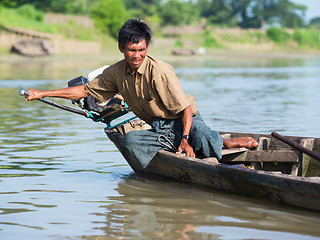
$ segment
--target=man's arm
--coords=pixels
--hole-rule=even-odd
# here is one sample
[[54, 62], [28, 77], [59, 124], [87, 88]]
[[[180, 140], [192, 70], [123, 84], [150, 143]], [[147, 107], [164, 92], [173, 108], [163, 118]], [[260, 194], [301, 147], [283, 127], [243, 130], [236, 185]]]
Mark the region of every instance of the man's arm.
[[80, 85], [82, 86], [78, 86], [66, 88], [55, 90], [46, 91], [42, 91], [34, 89], [31, 89], [27, 92], [29, 92], [29, 96], [26, 99], [26, 101], [30, 101], [44, 97], [53, 97], [71, 99], [77, 99], [82, 98], [90, 96], [89, 95], [88, 91], [85, 89], [84, 85]]
[[[185, 135], [189, 135], [192, 125], [193, 121], [192, 114], [192, 110], [190, 104], [188, 107], [183, 110], [182, 122], [183, 126], [183, 136]], [[180, 145], [178, 148], [178, 152], [176, 153], [180, 153], [185, 152], [187, 156], [191, 157], [195, 157], [195, 154], [187, 139], [183, 138], [182, 139]]]

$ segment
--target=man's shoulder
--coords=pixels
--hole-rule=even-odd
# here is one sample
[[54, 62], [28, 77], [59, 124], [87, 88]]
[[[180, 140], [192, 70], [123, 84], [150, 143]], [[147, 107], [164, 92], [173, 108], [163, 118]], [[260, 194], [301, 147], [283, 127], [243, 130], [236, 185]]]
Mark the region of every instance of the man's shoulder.
[[122, 60], [121, 60], [109, 66], [106, 70], [108, 69], [109, 71], [111, 70], [115, 71], [114, 70], [122, 69], [126, 67], [127, 65], [124, 59]]
[[103, 78], [106, 79], [112, 78], [112, 79], [116, 76], [120, 76], [122, 72], [124, 72], [126, 68], [126, 62], [123, 60], [121, 60], [111, 65], [105, 69], [104, 70], [102, 74]]
[[158, 71], [159, 73], [163, 73], [167, 71], [173, 71], [173, 69], [171, 65], [161, 60], [158, 60], [148, 55], [148, 61], [149, 65], [153, 71]]

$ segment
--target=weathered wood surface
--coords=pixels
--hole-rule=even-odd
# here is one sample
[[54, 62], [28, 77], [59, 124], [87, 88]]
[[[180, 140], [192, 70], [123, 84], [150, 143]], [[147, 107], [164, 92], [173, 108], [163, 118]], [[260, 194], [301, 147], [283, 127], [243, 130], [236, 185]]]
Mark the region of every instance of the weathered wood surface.
[[[251, 150], [239, 151], [224, 156], [228, 157], [234, 155], [234, 159], [245, 161], [247, 165], [231, 163], [231, 164], [220, 163], [214, 158], [208, 158], [202, 159], [196, 158], [192, 158], [165, 151], [159, 151], [147, 168], [143, 169], [137, 160], [128, 152], [123, 145], [123, 136], [119, 133], [115, 133], [110, 131], [106, 131], [107, 135], [115, 144], [135, 172], [165, 177], [179, 181], [204, 185], [210, 187], [248, 196], [265, 198], [273, 201], [315, 210], [320, 210], [320, 177], [305, 177], [290, 175], [291, 169], [294, 165], [301, 161], [301, 154], [279, 141], [268, 135], [249, 134], [237, 133], [229, 133], [232, 137], [245, 136], [250, 136], [256, 139], [268, 139], [266, 146], [262, 147], [256, 151]], [[251, 162], [257, 162], [267, 169], [269, 168], [273, 171], [268, 171], [252, 169]], [[317, 147], [320, 139], [314, 139], [313, 151], [318, 151]], [[289, 137], [293, 140], [299, 143], [306, 138], [298, 137]], [[284, 165], [288, 174], [279, 173], [277, 170], [283, 171]], [[260, 150], [265, 148], [269, 150]]]
[[234, 154], [231, 156], [225, 156], [219, 161], [225, 163], [238, 162], [290, 162], [290, 163], [294, 162], [294, 163], [298, 162], [299, 158], [299, 152], [294, 150], [288, 150], [290, 149], [286, 150], [276, 150], [254, 151], [247, 151], [237, 155], [238, 154]]
[[303, 147], [301, 143], [299, 144], [296, 143], [287, 138], [286, 137], [279, 134], [275, 132], [272, 132], [271, 134], [272, 136], [293, 147], [293, 148], [298, 150], [306, 154], [319, 161], [320, 161], [320, 154], [317, 153], [310, 150], [310, 149]]
[[248, 149], [243, 147], [242, 148], [238, 148], [226, 149], [222, 149], [222, 155], [226, 156], [227, 155], [238, 153], [242, 153], [248, 151]]

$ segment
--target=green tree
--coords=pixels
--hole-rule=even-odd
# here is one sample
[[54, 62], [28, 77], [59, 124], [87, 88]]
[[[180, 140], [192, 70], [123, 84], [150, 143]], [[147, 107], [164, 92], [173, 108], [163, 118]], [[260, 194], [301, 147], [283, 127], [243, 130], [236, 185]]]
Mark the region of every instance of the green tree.
[[198, 0], [196, 4], [196, 8], [199, 9], [200, 13], [199, 13], [202, 18], [206, 18], [208, 22], [208, 23], [215, 24], [219, 24], [230, 26], [235, 26], [237, 23], [235, 15], [233, 12], [232, 5], [231, 7], [230, 1], [220, 0]]
[[318, 17], [311, 19], [311, 20], [309, 24], [309, 27], [312, 28], [316, 29], [320, 29], [320, 17]]
[[162, 25], [178, 25], [176, 26], [189, 24], [199, 19], [199, 11], [193, 6], [192, 1], [186, 2], [187, 1], [171, 0], [166, 1], [161, 7], [160, 12], [160, 16], [162, 20]]
[[128, 18], [128, 13], [125, 7], [121, 1], [115, 0], [100, 0], [94, 4], [91, 8], [90, 11], [90, 15], [94, 22], [97, 28], [98, 28], [104, 32], [109, 33], [112, 37], [117, 38], [118, 32], [123, 24]]
[[30, 20], [34, 20], [37, 21], [42, 22], [44, 18], [44, 15], [42, 11], [36, 10], [34, 6], [30, 4], [25, 4], [17, 8], [17, 12], [19, 15], [24, 17]]
[[307, 47], [320, 48], [320, 36], [319, 31], [315, 31], [304, 29], [297, 29], [293, 35], [293, 39], [298, 43], [299, 47], [303, 47], [301, 48]]
[[[162, 23], [162, 25], [180, 25], [189, 24], [196, 21], [199, 21], [200, 17], [206, 18], [208, 23], [212, 24], [230, 26], [239, 26], [243, 28], [259, 28], [265, 25], [279, 25], [292, 28], [305, 27], [306, 25], [303, 19], [306, 10], [306, 6], [293, 3], [292, 0], [119, 0], [115, 1], [101, 0], [0, 0], [0, 5], [11, 7], [18, 7], [24, 4], [32, 4], [37, 10], [78, 14], [87, 13], [87, 9], [92, 5], [94, 10], [98, 13], [99, 18], [107, 17], [109, 22], [123, 22], [123, 15], [130, 15], [135, 18], [145, 19], [150, 23]], [[104, 20], [96, 18], [97, 26], [104, 29], [104, 24], [99, 24]], [[118, 25], [112, 26], [110, 24], [106, 26], [107, 29], [118, 28]], [[109, 11], [110, 7], [116, 10]], [[120, 17], [117, 21], [115, 16]], [[104, 15], [103, 12], [108, 13]]]
[[233, 0], [233, 3], [241, 5], [240, 8], [240, 18], [239, 25], [244, 28], [257, 28], [261, 27], [264, 23], [271, 25], [275, 24], [279, 24], [283, 27], [288, 27], [293, 28], [306, 26], [303, 19], [305, 12], [306, 8], [304, 5], [300, 5], [290, 2], [290, 0]]
[[279, 24], [285, 27], [303, 27], [305, 24], [303, 19], [306, 8], [305, 6], [292, 3], [290, 0], [198, 0], [197, 4], [201, 17], [205, 17], [209, 23], [222, 24], [229, 26], [235, 26], [235, 21], [239, 27], [246, 28], [259, 28], [266, 24]]
[[283, 27], [295, 28], [304, 27], [307, 25], [303, 19], [304, 15], [305, 17], [305, 12], [307, 8], [306, 6], [298, 4], [293, 3], [287, 0], [282, 0], [281, 3], [280, 7], [287, 10], [281, 13], [280, 14], [281, 18], [280, 23]]
[[86, 13], [87, 11], [87, 1], [83, 0], [51, 0], [50, 3], [50, 11], [64, 13], [75, 14], [82, 13]]
[[266, 31], [267, 36], [273, 41], [277, 43], [285, 43], [289, 38], [290, 37], [288, 33], [286, 33], [283, 29], [274, 27], [270, 28]]
[[317, 17], [312, 19], [311, 20], [309, 24], [311, 25], [314, 24], [320, 24], [320, 17]]
[[0, 6], [3, 5], [1, 6], [12, 8], [12, 7], [16, 7], [18, 5], [18, 1], [14, 0], [0, 0]]
[[238, 25], [242, 28], [260, 28], [262, 24], [262, 20], [261, 17], [256, 14], [255, 13], [256, 9], [260, 9], [261, 4], [263, 0], [262, 1], [258, 0], [232, 0], [231, 3], [233, 10], [233, 14], [237, 15], [239, 20], [238, 21]]
[[0, 0], [0, 4], [1, 4], [7, 7], [18, 7], [27, 4], [33, 5], [36, 9], [44, 11], [49, 11], [63, 13], [74, 13], [72, 14], [86, 13], [89, 3], [96, 1], [94, 0]]
[[125, 6], [134, 18], [146, 18], [151, 17], [155, 15], [158, 15], [158, 11], [160, 8], [161, 4], [161, 0], [123, 0], [123, 2]]

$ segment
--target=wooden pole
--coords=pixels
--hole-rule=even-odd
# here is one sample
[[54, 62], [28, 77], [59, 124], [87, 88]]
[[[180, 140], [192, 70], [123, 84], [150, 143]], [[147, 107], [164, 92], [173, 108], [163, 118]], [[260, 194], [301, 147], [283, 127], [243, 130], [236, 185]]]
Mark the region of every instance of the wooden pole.
[[279, 140], [284, 142], [296, 149], [300, 151], [317, 160], [320, 161], [320, 154], [319, 154], [308, 149], [303, 147], [300, 145], [292, 141], [286, 137], [283, 136], [278, 133], [274, 132], [272, 132], [271, 135]]

